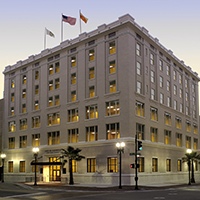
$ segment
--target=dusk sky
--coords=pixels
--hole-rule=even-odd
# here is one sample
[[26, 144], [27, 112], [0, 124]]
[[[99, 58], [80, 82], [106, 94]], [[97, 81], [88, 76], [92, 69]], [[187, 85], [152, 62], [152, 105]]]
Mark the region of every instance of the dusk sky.
[[52, 48], [60, 44], [61, 40], [61, 12], [65, 15], [77, 18], [76, 26], [72, 26], [67, 23], [63, 23], [64, 29], [64, 40], [76, 38], [80, 34], [79, 15], [79, 9], [81, 9], [83, 15], [88, 18], [88, 24], [82, 23], [82, 32], [89, 32], [95, 29], [102, 24], [108, 24], [117, 20], [119, 17], [128, 13], [135, 19], [136, 23], [146, 28], [152, 36], [158, 38], [160, 43], [168, 49], [171, 49], [177, 58], [184, 61], [186, 65], [191, 67], [193, 71], [197, 72], [200, 77], [200, 68], [199, 64], [200, 56], [200, 0], [122, 0], [124, 1], [108, 0], [95, 1], [93, 0], [51, 0], [0, 0], [0, 72], [0, 99], [3, 98], [4, 82], [4, 75], [2, 74], [6, 66], [15, 64], [17, 61], [26, 59], [31, 55], [39, 54], [44, 48], [44, 31], [45, 27], [55, 34], [55, 38], [47, 36], [46, 48]]

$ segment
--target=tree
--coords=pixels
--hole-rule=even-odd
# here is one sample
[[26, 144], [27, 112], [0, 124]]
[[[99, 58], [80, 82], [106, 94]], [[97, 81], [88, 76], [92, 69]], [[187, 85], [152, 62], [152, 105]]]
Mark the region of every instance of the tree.
[[73, 178], [72, 165], [72, 160], [80, 161], [85, 158], [84, 156], [80, 155], [79, 156], [79, 152], [83, 151], [82, 150], [78, 148], [74, 149], [74, 147], [68, 146], [67, 149], [61, 149], [61, 154], [63, 154], [59, 157], [65, 159], [63, 160], [63, 164], [64, 164], [68, 161], [64, 158], [68, 158], [69, 160], [69, 165], [70, 179], [69, 184], [72, 185], [74, 184]]
[[184, 162], [187, 162], [189, 168], [189, 161], [190, 159], [192, 164], [191, 177], [191, 182], [194, 183], [195, 183], [194, 174], [194, 166], [193, 161], [196, 160], [200, 160], [200, 154], [197, 154], [197, 152], [193, 152], [193, 150], [191, 153], [187, 153], [186, 152], [185, 157], [182, 158], [183, 163]]

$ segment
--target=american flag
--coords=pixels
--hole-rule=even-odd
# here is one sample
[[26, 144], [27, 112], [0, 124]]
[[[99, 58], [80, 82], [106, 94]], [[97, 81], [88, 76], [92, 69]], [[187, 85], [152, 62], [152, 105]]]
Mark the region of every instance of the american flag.
[[63, 15], [62, 16], [62, 21], [69, 23], [71, 25], [75, 25], [76, 21], [76, 18], [71, 17]]

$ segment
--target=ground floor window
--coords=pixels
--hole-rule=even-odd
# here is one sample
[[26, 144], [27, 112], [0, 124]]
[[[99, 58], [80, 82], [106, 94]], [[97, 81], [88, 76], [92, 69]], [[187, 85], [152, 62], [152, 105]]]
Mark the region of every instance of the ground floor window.
[[108, 158], [107, 162], [108, 160], [108, 170], [106, 171], [111, 172], [117, 172], [117, 158], [109, 157], [111, 158]]
[[9, 161], [8, 164], [8, 172], [13, 172], [13, 161]]
[[177, 162], [177, 171], [182, 171], [182, 161], [179, 159]]
[[138, 172], [144, 172], [144, 157], [140, 157], [139, 160], [138, 165], [139, 163], [139, 167]]
[[167, 159], [166, 162], [166, 171], [169, 172], [171, 171], [171, 159]]
[[96, 172], [96, 158], [88, 158], [87, 161], [87, 172]]
[[152, 158], [152, 172], [158, 172], [158, 159], [156, 158]]
[[25, 161], [20, 161], [20, 172], [25, 172]]
[[[49, 168], [49, 175], [50, 179], [48, 180], [53, 181], [60, 181], [61, 179], [61, 169], [60, 165], [50, 165]], [[56, 157], [50, 157], [49, 160], [49, 162], [61, 162], [59, 161], [61, 160]]]
[[72, 160], [72, 172], [76, 173], [77, 171], [77, 161], [76, 160]]

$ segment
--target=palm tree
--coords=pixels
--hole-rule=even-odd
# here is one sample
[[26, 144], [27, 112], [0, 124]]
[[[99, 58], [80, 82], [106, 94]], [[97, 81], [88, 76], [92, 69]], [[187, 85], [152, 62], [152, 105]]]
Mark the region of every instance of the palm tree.
[[69, 165], [70, 179], [69, 184], [72, 185], [74, 184], [73, 178], [72, 165], [72, 160], [80, 161], [81, 160], [85, 158], [84, 156], [80, 155], [79, 156], [79, 152], [83, 151], [82, 150], [78, 148], [74, 149], [74, 147], [68, 146], [67, 149], [61, 149], [61, 154], [63, 154], [59, 157], [64, 159], [63, 162], [64, 165], [67, 161], [66, 159], [63, 158], [68, 158], [69, 160]]
[[189, 161], [190, 159], [192, 164], [192, 168], [191, 173], [192, 171], [191, 178], [191, 182], [194, 183], [195, 183], [194, 174], [194, 166], [193, 161], [196, 160], [200, 160], [200, 154], [197, 154], [197, 152], [190, 152], [192, 153], [187, 153], [186, 152], [185, 157], [182, 158], [183, 163], [184, 162], [188, 162], [187, 163], [189, 167]]

